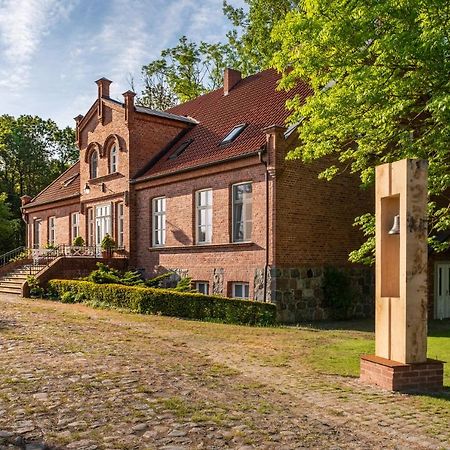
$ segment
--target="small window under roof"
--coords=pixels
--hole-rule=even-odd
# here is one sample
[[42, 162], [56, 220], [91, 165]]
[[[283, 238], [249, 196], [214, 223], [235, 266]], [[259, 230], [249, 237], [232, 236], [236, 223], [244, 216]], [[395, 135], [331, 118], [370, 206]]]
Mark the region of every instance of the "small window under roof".
[[221, 144], [227, 144], [233, 142], [242, 132], [246, 127], [248, 125], [244, 123], [236, 126], [228, 133], [222, 141]]
[[78, 173], [69, 178], [63, 181], [61, 184], [65, 187], [69, 186], [78, 176], [79, 175]]
[[178, 148], [169, 156], [169, 159], [174, 159], [181, 155], [192, 142], [194, 140], [192, 139], [187, 141], [182, 142]]

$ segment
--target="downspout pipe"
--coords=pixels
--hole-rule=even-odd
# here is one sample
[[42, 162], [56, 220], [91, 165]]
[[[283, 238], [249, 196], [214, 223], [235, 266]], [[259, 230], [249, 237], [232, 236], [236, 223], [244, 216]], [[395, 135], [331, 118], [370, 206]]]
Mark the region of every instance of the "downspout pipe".
[[267, 161], [263, 159], [263, 153], [267, 151], [267, 143], [259, 150], [258, 155], [260, 163], [264, 165], [265, 169], [265, 217], [266, 221], [265, 228], [265, 262], [264, 267], [263, 290], [263, 297], [265, 302], [267, 302], [267, 298], [269, 258], [269, 209], [270, 205], [269, 200], [269, 176], [268, 167]]

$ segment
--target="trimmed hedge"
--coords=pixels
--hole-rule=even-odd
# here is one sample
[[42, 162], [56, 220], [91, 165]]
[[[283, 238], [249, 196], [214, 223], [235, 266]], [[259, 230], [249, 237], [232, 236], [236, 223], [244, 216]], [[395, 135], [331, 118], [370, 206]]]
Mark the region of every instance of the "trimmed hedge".
[[68, 297], [67, 293], [72, 294], [73, 301], [86, 303], [94, 306], [120, 308], [143, 314], [156, 314], [175, 317], [237, 324], [256, 325], [272, 325], [276, 323], [276, 308], [274, 304], [245, 300], [228, 298], [216, 296], [208, 296], [197, 293], [185, 292], [178, 292], [166, 289], [125, 286], [113, 284], [96, 284], [91, 282], [74, 280], [51, 280], [48, 284], [51, 291], [59, 298]]

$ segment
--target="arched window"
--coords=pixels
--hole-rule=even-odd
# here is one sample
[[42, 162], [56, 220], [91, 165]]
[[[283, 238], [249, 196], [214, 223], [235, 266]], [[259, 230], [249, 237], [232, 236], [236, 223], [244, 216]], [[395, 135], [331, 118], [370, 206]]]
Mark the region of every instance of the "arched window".
[[117, 172], [118, 166], [118, 154], [117, 147], [118, 146], [114, 145], [111, 148], [109, 158], [109, 173], [113, 173]]
[[94, 151], [91, 156], [90, 159], [90, 178], [92, 179], [97, 178], [98, 172], [98, 155], [97, 151]]

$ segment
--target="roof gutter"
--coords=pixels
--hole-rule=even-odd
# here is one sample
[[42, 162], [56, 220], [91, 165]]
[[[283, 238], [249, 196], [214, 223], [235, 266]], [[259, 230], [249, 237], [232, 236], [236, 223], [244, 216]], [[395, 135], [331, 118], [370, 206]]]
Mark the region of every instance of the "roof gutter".
[[60, 202], [60, 201], [73, 199], [78, 197], [82, 194], [78, 193], [77, 193], [70, 196], [64, 197], [59, 198], [54, 200], [49, 200], [44, 202], [36, 203], [34, 204], [30, 202], [30, 203], [26, 205], [21, 207], [21, 210], [24, 211], [30, 208], [43, 206], [48, 204]]
[[181, 173], [184, 173], [196, 170], [210, 167], [228, 162], [230, 162], [248, 158], [251, 157], [258, 156], [261, 152], [265, 152], [265, 145], [257, 150], [251, 152], [220, 160], [218, 160], [189, 167], [176, 170], [172, 172], [153, 175], [138, 179], [134, 179], [130, 180], [130, 184], [136, 184], [148, 181], [162, 178], [167, 177]]

